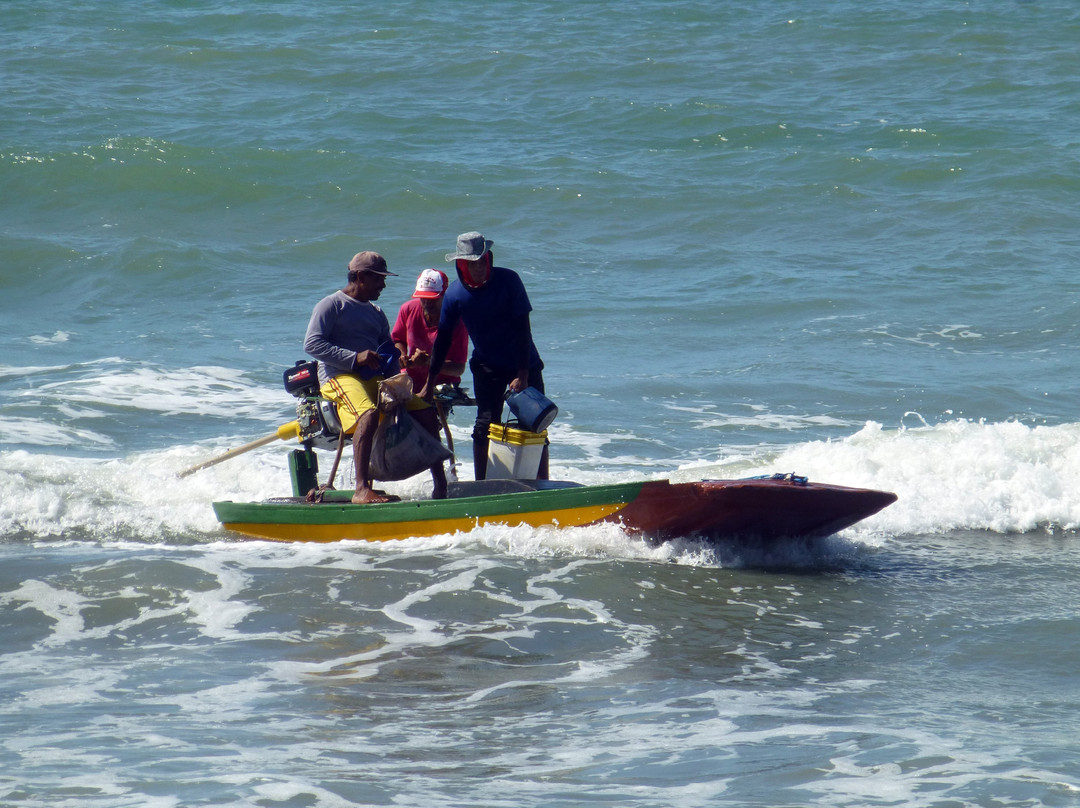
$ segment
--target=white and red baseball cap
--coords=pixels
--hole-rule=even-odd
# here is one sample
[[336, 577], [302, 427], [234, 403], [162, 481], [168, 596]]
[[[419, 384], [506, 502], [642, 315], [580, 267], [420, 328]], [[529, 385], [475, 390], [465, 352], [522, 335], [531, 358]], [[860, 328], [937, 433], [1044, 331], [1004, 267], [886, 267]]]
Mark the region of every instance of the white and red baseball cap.
[[429, 268], [422, 271], [417, 281], [413, 298], [439, 299], [445, 293], [448, 283], [448, 278], [446, 274], [433, 268]]

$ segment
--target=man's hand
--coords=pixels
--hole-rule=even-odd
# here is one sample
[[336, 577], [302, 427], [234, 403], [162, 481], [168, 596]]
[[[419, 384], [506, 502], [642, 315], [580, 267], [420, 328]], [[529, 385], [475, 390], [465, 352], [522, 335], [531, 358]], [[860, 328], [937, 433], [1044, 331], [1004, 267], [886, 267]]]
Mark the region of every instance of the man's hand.
[[520, 392], [528, 387], [528, 369], [523, 372], [519, 373], [519, 375], [510, 382], [509, 387], [510, 390], [515, 393]]
[[374, 370], [379, 370], [382, 366], [382, 359], [376, 351], [367, 350], [356, 353], [356, 364], [358, 368], [365, 367]]
[[427, 352], [417, 348], [407, 360], [407, 365], [411, 367], [428, 367], [430, 364], [430, 354]]

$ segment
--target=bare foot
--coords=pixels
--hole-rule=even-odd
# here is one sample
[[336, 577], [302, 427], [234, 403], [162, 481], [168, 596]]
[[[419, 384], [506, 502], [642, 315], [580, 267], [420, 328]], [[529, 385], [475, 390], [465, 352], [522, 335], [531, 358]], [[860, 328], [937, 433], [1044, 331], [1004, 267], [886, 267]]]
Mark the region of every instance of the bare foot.
[[351, 500], [353, 504], [372, 504], [385, 503], [391, 501], [389, 497], [376, 492], [370, 489], [357, 489]]

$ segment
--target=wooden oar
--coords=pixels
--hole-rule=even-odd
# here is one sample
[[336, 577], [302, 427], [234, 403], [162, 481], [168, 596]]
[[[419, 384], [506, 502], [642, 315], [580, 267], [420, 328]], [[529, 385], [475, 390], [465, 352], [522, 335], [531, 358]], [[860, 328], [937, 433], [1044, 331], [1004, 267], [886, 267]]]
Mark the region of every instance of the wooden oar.
[[218, 456], [187, 469], [179, 473], [178, 477], [182, 478], [208, 467], [232, 458], [277, 440], [287, 441], [299, 438], [299, 426], [297, 421], [293, 421], [279, 427], [275, 433], [263, 437], [228, 451]]

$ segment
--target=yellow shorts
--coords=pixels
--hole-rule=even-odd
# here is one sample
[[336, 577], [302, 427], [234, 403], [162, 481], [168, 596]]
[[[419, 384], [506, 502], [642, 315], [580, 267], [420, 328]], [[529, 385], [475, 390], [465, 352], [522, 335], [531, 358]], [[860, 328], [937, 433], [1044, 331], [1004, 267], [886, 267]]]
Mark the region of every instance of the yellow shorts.
[[[352, 433], [361, 414], [369, 410], [377, 408], [379, 382], [385, 378], [378, 376], [365, 380], [354, 374], [340, 374], [330, 379], [320, 390], [322, 396], [336, 403], [338, 415], [344, 434]], [[421, 410], [432, 406], [414, 394], [410, 401], [406, 402], [406, 410], [411, 411]]]

